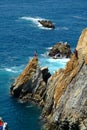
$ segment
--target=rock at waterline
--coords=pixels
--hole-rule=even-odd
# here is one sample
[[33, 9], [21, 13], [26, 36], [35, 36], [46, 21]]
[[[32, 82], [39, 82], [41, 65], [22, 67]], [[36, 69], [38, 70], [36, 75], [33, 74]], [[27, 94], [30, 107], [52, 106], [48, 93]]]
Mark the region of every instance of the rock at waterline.
[[55, 26], [51, 21], [47, 20], [38, 20], [39, 23], [44, 27], [54, 29], [55, 27]]
[[[21, 99], [23, 102], [31, 100], [43, 106], [43, 109], [42, 116], [45, 121], [46, 125], [45, 130], [87, 130], [87, 29], [85, 29], [82, 33], [79, 39], [76, 49], [77, 52], [72, 54], [69, 61], [64, 69], [60, 69], [57, 71], [50, 77], [49, 71], [48, 71], [47, 67], [46, 67], [42, 69], [38, 66], [38, 60], [36, 56], [32, 59], [24, 70], [15, 81], [12, 86], [11, 88], [11, 92], [13, 96], [18, 96], [18, 99]], [[47, 73], [47, 75], [44, 74]], [[47, 76], [48, 78], [45, 77]]]
[[43, 118], [47, 119], [48, 123], [46, 124], [47, 128], [46, 130], [87, 130], [87, 29], [84, 29], [80, 37], [76, 48], [77, 54], [73, 53], [70, 58], [70, 61], [67, 63], [65, 68], [57, 71], [52, 75], [48, 81], [48, 83], [46, 95], [46, 99], [42, 114]]
[[70, 58], [71, 52], [70, 46], [67, 42], [63, 43], [64, 42], [59, 42], [55, 44], [52, 48], [53, 49], [50, 49], [48, 56], [55, 58], [55, 59], [60, 58]]
[[42, 69], [39, 65], [38, 61], [38, 57], [37, 56], [33, 56], [35, 57], [31, 60], [29, 62], [21, 74], [16, 79], [12, 85], [10, 91], [11, 89], [11, 94], [19, 99], [20, 99], [21, 102], [27, 102], [31, 100], [41, 105], [45, 104], [44, 103], [43, 99], [44, 99], [45, 92], [47, 85], [47, 81], [51, 75], [48, 69], [48, 67], [43, 67]]

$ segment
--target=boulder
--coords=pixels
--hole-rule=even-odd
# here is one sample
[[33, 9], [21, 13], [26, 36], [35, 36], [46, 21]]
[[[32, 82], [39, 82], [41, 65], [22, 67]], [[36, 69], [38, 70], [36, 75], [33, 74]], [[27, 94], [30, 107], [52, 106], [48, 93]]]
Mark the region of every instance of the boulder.
[[67, 42], [63, 43], [64, 42], [59, 42], [55, 44], [52, 48], [52, 50], [51, 48], [48, 55], [51, 57], [56, 58], [54, 59], [61, 58], [69, 58], [71, 54], [71, 51], [69, 43], [68, 45]]
[[47, 20], [38, 20], [39, 23], [44, 27], [54, 29], [55, 27], [53, 23], [51, 21]]

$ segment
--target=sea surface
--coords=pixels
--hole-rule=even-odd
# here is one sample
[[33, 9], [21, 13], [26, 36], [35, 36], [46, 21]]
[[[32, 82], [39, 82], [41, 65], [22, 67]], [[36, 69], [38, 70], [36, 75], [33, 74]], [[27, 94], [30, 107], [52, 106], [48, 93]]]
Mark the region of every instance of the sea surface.
[[[41, 122], [40, 122], [39, 118], [42, 110], [35, 105], [30, 103], [26, 104], [22, 104], [20, 103], [10, 95], [10, 86], [15, 78], [16, 77], [20, 74], [30, 59], [34, 57], [34, 52], [37, 51], [38, 56], [40, 65], [43, 66], [48, 66], [49, 69], [51, 73], [53, 73], [60, 68], [64, 68], [64, 67], [66, 63], [69, 59], [53, 59], [48, 57], [47, 54], [50, 48], [56, 43], [60, 41], [66, 42], [70, 44], [72, 51], [73, 51], [76, 46], [79, 37], [83, 29], [87, 27], [87, 0], [0, 0], [0, 115], [3, 119], [4, 121], [8, 122], [9, 128], [9, 130], [41, 130], [42, 128]], [[53, 30], [42, 27], [37, 21], [41, 19], [51, 20], [54, 23], [56, 28]]]

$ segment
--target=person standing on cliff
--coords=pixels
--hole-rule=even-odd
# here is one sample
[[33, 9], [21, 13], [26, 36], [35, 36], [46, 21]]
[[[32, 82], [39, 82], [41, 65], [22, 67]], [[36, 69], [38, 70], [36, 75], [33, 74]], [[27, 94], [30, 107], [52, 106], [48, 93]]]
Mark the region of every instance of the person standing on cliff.
[[37, 51], [35, 51], [34, 54], [35, 57], [39, 56], [37, 55]]

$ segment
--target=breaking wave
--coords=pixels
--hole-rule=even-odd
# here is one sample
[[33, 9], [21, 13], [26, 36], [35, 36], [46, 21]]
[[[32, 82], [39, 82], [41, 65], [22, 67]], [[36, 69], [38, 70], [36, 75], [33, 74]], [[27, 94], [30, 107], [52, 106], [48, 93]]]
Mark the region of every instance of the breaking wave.
[[[59, 69], [62, 68], [64, 68], [66, 64], [70, 59], [68, 58], [58, 59], [54, 59], [47, 56], [47, 54], [42, 54], [44, 55], [41, 54], [39, 58], [39, 60], [40, 66], [45, 67], [43, 66], [48, 66], [48, 70], [49, 69], [51, 73], [53, 73]], [[25, 66], [26, 65], [22, 65], [20, 66], [8, 67], [4, 67], [0, 68], [1, 73], [5, 72], [9, 72], [7, 73], [17, 75], [19, 74], [24, 70]]]
[[[64, 68], [66, 64], [70, 59], [68, 58], [59, 59], [55, 59], [47, 57], [43, 57], [44, 58], [40, 58], [40, 65], [43, 66], [48, 66], [48, 68], [52, 75], [55, 71], [56, 71], [61, 68]], [[43, 59], [45, 58], [45, 60]]]

